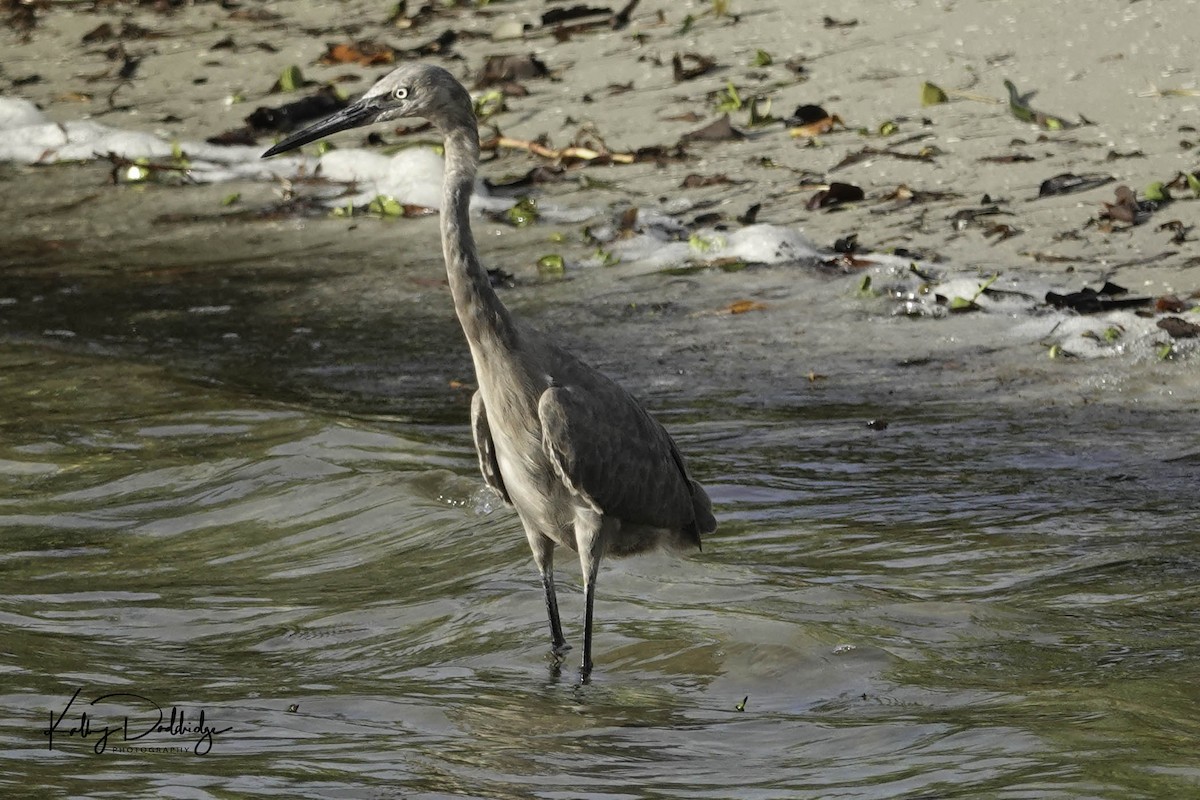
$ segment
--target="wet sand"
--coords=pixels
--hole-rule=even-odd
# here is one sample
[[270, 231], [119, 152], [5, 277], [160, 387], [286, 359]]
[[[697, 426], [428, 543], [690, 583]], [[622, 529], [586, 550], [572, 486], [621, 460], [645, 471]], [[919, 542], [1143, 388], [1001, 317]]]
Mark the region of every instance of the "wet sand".
[[[955, 271], [1068, 292], [1113, 281], [1140, 295], [1184, 297], [1200, 288], [1200, 265], [1190, 233], [1174, 243], [1165, 223], [1193, 224], [1196, 202], [1185, 189], [1141, 225], [1105, 225], [1100, 212], [1121, 182], [1136, 190], [1196, 168], [1195, 96], [1145, 96], [1152, 90], [1196, 87], [1186, 54], [1197, 33], [1193, 6], [986, 2], [954, 3], [732, 3], [736, 18], [712, 16], [710, 3], [642, 2], [623, 31], [595, 28], [561, 41], [538, 23], [544, 4], [512, 1], [444, 12], [419, 29], [390, 29], [375, 5], [277, 3], [231, 12], [209, 3], [160, 14], [121, 6], [92, 13], [45, 10], [24, 43], [5, 31], [5, 91], [36, 101], [57, 121], [90, 116], [108, 125], [195, 141], [234, 127], [257, 105], [277, 105], [290, 97], [265, 93], [283, 67], [297, 64], [308, 78], [359, 91], [388, 68], [315, 64], [329, 43], [368, 38], [413, 48], [452, 28], [460, 33], [451, 56], [431, 58], [468, 80], [492, 53], [535, 53], [554, 77], [520, 81], [529, 92], [488, 122], [507, 136], [564, 145], [590, 125], [614, 152], [674, 143], [718, 116], [715, 95], [733, 82], [742, 97], [763, 96], [780, 117], [809, 102], [841, 117], [847, 128], [811, 138], [790, 136], [784, 123], [750, 128], [746, 109], [732, 112], [744, 140], [688, 144], [688, 161], [586, 167], [536, 191], [545, 202], [597, 211], [594, 221], [612, 220], [627, 208], [689, 204], [682, 221], [715, 211], [730, 230], [753, 203], [762, 222], [800, 228], [821, 249], [853, 233], [864, 252], [904, 251]], [[893, 383], [918, 396], [947, 392], [973, 397], [1167, 403], [1197, 382], [1190, 365], [1157, 360], [1154, 335], [1101, 364], [1063, 366], [1046, 357], [1057, 328], [1047, 323], [1041, 336], [1031, 307], [917, 322], [897, 317], [899, 299], [857, 295], [861, 274], [779, 267], [673, 275], [617, 267], [571, 269], [565, 282], [539, 281], [535, 261], [551, 249], [582, 263], [596, 250], [576, 225], [543, 223], [524, 230], [477, 218], [484, 257], [519, 280], [506, 299], [645, 394], [683, 391], [691, 384], [767, 397], [781, 386], [800, 394], [828, 379], [855, 394]], [[204, 373], [207, 356], [187, 345], [186, 318], [166, 346], [162, 315], [187, 317], [186, 292], [174, 279], [238, 285], [228, 326], [251, 353], [220, 356], [222, 333], [211, 346], [217, 365], [274, 358], [298, 328], [364, 326], [356, 392], [392, 394], [386, 363], [414, 335], [396, 319], [433, 320], [438, 332], [424, 353], [429, 388], [470, 376], [439, 281], [440, 267], [434, 220], [152, 223], [159, 213], [214, 215], [232, 191], [245, 209], [271, 204], [281, 187], [263, 181], [200, 187], [111, 187], [102, 161], [85, 167], [4, 167], [4, 212], [10, 219], [5, 293], [18, 299], [52, 287], [123, 289], [114, 315], [83, 303], [62, 322], [80, 340], [121, 338], [142, 319], [144, 352], [183, 360], [183, 367]], [[125, 53], [142, 58], [132, 79], [107, 100], [118, 64], [104, 54], [120, 39], [81, 45], [81, 37], [102, 23], [140, 25], [153, 35], [124, 41]], [[1082, 126], [1048, 131], [1013, 117], [1004, 98], [1006, 78], [1033, 96], [1032, 106]], [[1108, 174], [1115, 181], [1081, 193], [1038, 199], [1041, 182], [1063, 172]], [[866, 201], [828, 211], [805, 208], [821, 181], [844, 181], [864, 188]], [[674, 81], [671, 56], [689, 51], [715, 58], [718, 68], [691, 81]], [[492, 180], [522, 174], [544, 160], [507, 150], [481, 170]], [[9, 318], [9, 332], [35, 338], [51, 328], [17, 308]], [[919, 91], [926, 80], [952, 92], [952, 102], [922, 108]], [[164, 282], [174, 285], [181, 308], [147, 310]], [[959, 227], [952, 216], [993, 204], [999, 212]], [[527, 24], [523, 40], [493, 41], [490, 36], [514, 22]], [[754, 314], [721, 313], [742, 298], [763, 304]], [[680, 188], [688, 175], [727, 178], [701, 188]], [[752, 66], [757, 50], [771, 54], [771, 66]], [[379, 336], [395, 336], [397, 351], [379, 347]], [[881, 152], [837, 166], [866, 147]], [[905, 188], [924, 202], [904, 203]], [[1096, 332], [1115, 324], [1097, 316]]]

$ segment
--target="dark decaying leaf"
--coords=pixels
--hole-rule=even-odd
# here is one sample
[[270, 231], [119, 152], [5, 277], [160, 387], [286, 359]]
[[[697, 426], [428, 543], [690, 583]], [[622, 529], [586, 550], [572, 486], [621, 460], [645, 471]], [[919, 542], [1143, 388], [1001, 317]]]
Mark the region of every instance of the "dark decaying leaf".
[[1107, 281], [1099, 290], [1089, 288], [1063, 295], [1048, 291], [1045, 297], [1045, 302], [1055, 308], [1072, 310], [1082, 314], [1098, 313], [1118, 309], [1144, 307], [1153, 304], [1153, 298], [1145, 297], [1129, 298], [1125, 296], [1129, 290]]
[[786, 124], [790, 126], [801, 126], [814, 124], [831, 117], [829, 113], [820, 106], [811, 104], [804, 104], [797, 107], [791, 116], [786, 120]]
[[681, 184], [681, 188], [698, 188], [716, 185], [745, 183], [748, 181], [738, 181], [730, 178], [723, 173], [714, 175], [702, 175], [693, 173], [686, 176]]
[[699, 129], [685, 134], [681, 138], [682, 142], [697, 141], [721, 141], [740, 140], [745, 138], [745, 133], [733, 127], [729, 114], [725, 113], [722, 117]]
[[981, 163], [992, 163], [1005, 164], [1031, 162], [1036, 160], [1035, 156], [1021, 153], [1008, 154], [989, 156], [985, 156], [978, 159]]
[[554, 8], [543, 13], [541, 19], [542, 25], [552, 25], [585, 17], [601, 15], [612, 16], [612, 8], [602, 7], [595, 7], [584, 5], [576, 5], [566, 8]]
[[1103, 203], [1104, 209], [1101, 213], [1102, 218], [1134, 225], [1139, 224], [1149, 217], [1149, 212], [1140, 208], [1134, 192], [1127, 186], [1123, 184], [1115, 188], [1114, 192], [1115, 198], [1115, 203]]
[[763, 204], [759, 203], [755, 203], [748, 208], [744, 213], [736, 218], [739, 223], [743, 225], [751, 225], [755, 223], [759, 212]]
[[981, 207], [957, 210], [950, 218], [953, 228], [960, 231], [973, 225], [980, 224], [980, 219], [1000, 215], [1008, 215], [1012, 213], [1002, 210], [998, 205], [990, 205]]
[[252, 126], [247, 125], [241, 127], [228, 130], [217, 135], [205, 138], [208, 144], [230, 146], [240, 145], [251, 146], [256, 144], [259, 135]]
[[715, 68], [716, 63], [714, 59], [692, 52], [681, 54], [676, 53], [672, 59], [674, 82], [680, 82], [690, 80], [705, 74]]
[[535, 167], [519, 177], [494, 182], [484, 178], [484, 183], [491, 192], [502, 195], [527, 190], [536, 185], [558, 182], [562, 181], [566, 175], [566, 169], [560, 165], [555, 164], [551, 165], [543, 165]]
[[829, 183], [827, 188], [817, 192], [810, 198], [806, 205], [807, 210], [813, 210], [835, 206], [850, 202], [855, 202], [863, 200], [865, 196], [864, 190], [855, 185], [837, 182]]
[[299, 100], [273, 108], [261, 106], [245, 118], [245, 122], [257, 131], [287, 133], [308, 122], [332, 113], [346, 106], [348, 101], [339, 97], [331, 87], [323, 87], [315, 93]]
[[168, 213], [157, 216], [152, 221], [156, 224], [192, 224], [211, 221], [238, 222], [257, 222], [276, 221], [298, 217], [328, 217], [329, 209], [316, 198], [296, 196], [265, 207], [244, 209], [213, 214], [179, 213]]
[[264, 8], [235, 8], [229, 15], [229, 19], [234, 20], [248, 22], [274, 22], [283, 19], [281, 15], [268, 10]]
[[433, 55], [444, 55], [451, 51], [458, 38], [458, 33], [452, 29], [447, 29], [436, 37], [414, 48], [397, 51], [397, 56], [405, 58], [412, 58], [427, 57]]
[[828, 29], [839, 28], [850, 28], [858, 26], [858, 19], [842, 20], [838, 20], [829, 16], [823, 16], [823, 26]]
[[628, 25], [632, 14], [641, 0], [630, 0], [627, 4], [610, 19], [610, 27], [614, 30], [618, 30], [622, 29]]
[[89, 44], [111, 40], [116, 36], [115, 30], [111, 23], [104, 22], [88, 32], [81, 37], [81, 42], [85, 44]]
[[1157, 327], [1167, 332], [1171, 337], [1176, 339], [1189, 338], [1195, 338], [1200, 336], [1200, 325], [1183, 319], [1179, 317], [1166, 317], [1155, 322]]
[[1113, 176], [1100, 173], [1092, 173], [1081, 175], [1070, 173], [1060, 173], [1042, 182], [1039, 188], [1038, 197], [1056, 196], [1086, 191], [1112, 182], [1116, 180]]
[[545, 64], [532, 54], [526, 55], [495, 55], [487, 57], [480, 75], [476, 83], [476, 88], [483, 88], [517, 81], [548, 76], [549, 71]]

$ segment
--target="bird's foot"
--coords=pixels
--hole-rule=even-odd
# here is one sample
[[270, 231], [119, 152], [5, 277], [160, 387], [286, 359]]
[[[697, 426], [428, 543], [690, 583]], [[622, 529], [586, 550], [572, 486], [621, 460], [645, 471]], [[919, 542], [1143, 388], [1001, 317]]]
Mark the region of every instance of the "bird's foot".
[[592, 671], [592, 664], [589, 662], [585, 662], [581, 665], [579, 677], [579, 685], [589, 685]]
[[550, 653], [557, 661], [561, 662], [572, 648], [571, 646], [564, 641], [559, 643], [553, 644]]

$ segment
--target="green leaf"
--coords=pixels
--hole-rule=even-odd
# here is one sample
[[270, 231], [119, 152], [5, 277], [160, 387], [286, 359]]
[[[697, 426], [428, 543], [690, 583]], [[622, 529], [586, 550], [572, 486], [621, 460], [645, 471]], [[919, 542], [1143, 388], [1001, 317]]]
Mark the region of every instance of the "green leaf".
[[759, 68], [771, 66], [774, 58], [766, 51], [762, 49], [757, 49], [753, 58], [751, 61], [751, 65]]
[[739, 712], [744, 712], [748, 701], [748, 695], [743, 697], [743, 698], [740, 702], [735, 705], [735, 710]]
[[1172, 199], [1170, 195], [1169, 191], [1163, 182], [1157, 181], [1147, 185], [1143, 191], [1144, 198], [1149, 201], [1163, 203], [1168, 202]]
[[337, 148], [336, 146], [327, 140], [319, 140], [315, 146], [316, 154], [320, 156]]
[[239, 202], [241, 196], [239, 192], [235, 192], [228, 195], [221, 200], [221, 205], [226, 207], [231, 206]]
[[693, 26], [695, 21], [693, 15], [689, 14], [685, 16], [685, 17], [677, 33], [679, 35], [683, 35], [689, 32]]
[[473, 105], [476, 117], [481, 121], [505, 110], [505, 100], [503, 92], [499, 90], [490, 90], [474, 100]]
[[949, 96], [938, 86], [929, 82], [923, 82], [921, 89], [921, 106], [927, 106], [949, 102]]
[[693, 249], [702, 253], [706, 253], [714, 249], [724, 247], [724, 241], [721, 237], [715, 236], [710, 238], [702, 236], [698, 233], [694, 233], [689, 236], [689, 246]]
[[729, 80], [725, 89], [718, 94], [717, 111], [729, 112], [740, 110], [743, 106], [743, 102], [735, 85]]
[[305, 85], [305, 80], [299, 68], [295, 65], [291, 65], [284, 69], [281, 74], [278, 83], [280, 91], [285, 92], [293, 92]]
[[883, 122], [879, 127], [878, 132], [879, 136], [884, 137], [892, 135], [898, 132], [899, 128], [898, 124], [891, 120]]
[[[756, 97], [750, 100], [749, 105], [749, 123], [750, 127], [765, 125], [777, 120], [770, 112], [772, 103], [770, 98], [761, 99]], [[760, 111], [760, 101], [763, 106]]]
[[1159, 344], [1156, 350], [1156, 354], [1159, 360], [1168, 360], [1173, 357], [1174, 352], [1172, 344], [1168, 341], [1163, 343]]
[[610, 251], [598, 247], [594, 255], [600, 262], [602, 266], [611, 266], [620, 262], [620, 257]]
[[506, 212], [506, 217], [508, 222], [516, 227], [525, 227], [537, 221], [538, 217], [538, 211], [536, 203], [533, 199], [526, 197], [518, 199], [517, 203]]
[[369, 203], [367, 209], [368, 213], [374, 214], [383, 217], [401, 217], [405, 213], [402, 204], [394, 197], [387, 195], [378, 195]]
[[540, 275], [547, 277], [561, 278], [565, 273], [565, 263], [563, 257], [558, 254], [548, 254], [540, 258], [537, 262], [537, 267]]
[[1200, 178], [1194, 173], [1186, 173], [1186, 180], [1189, 187], [1195, 197], [1200, 197]]
[[1117, 326], [1110, 326], [1103, 331], [1103, 338], [1106, 343], [1115, 343], [1124, 333], [1123, 329]]
[[1036, 123], [1036, 114], [1028, 105], [1023, 102], [1017, 89], [1013, 83], [1009, 80], [1005, 80], [1004, 85], [1008, 92], [1009, 96], [1009, 105], [1010, 111], [1014, 117], [1023, 122]]

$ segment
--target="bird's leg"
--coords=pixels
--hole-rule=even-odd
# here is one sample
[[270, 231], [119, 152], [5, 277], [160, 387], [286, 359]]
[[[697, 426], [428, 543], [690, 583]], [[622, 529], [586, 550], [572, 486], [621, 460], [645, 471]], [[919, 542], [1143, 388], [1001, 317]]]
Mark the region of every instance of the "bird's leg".
[[592, 658], [592, 647], [593, 617], [596, 580], [600, 558], [591, 559], [590, 568], [585, 575], [585, 607], [583, 653], [579, 679], [584, 683], [589, 681], [593, 665]]
[[561, 658], [570, 647], [566, 643], [561, 624], [557, 601], [553, 571], [554, 541], [538, 533], [527, 531], [527, 536], [542, 582], [552, 641], [552, 653], [557, 658]]
[[555, 656], [561, 658], [570, 647], [566, 642], [562, 630], [556, 595], [554, 579], [552, 568], [541, 572], [541, 578], [545, 594], [545, 602], [550, 626], [552, 641], [552, 651]]
[[585, 602], [583, 653], [580, 674], [581, 683], [588, 683], [593, 666], [592, 657], [592, 642], [595, 590], [599, 567], [608, 537], [619, 522], [605, 518], [591, 509], [577, 510], [575, 522], [576, 541], [584, 580]]

